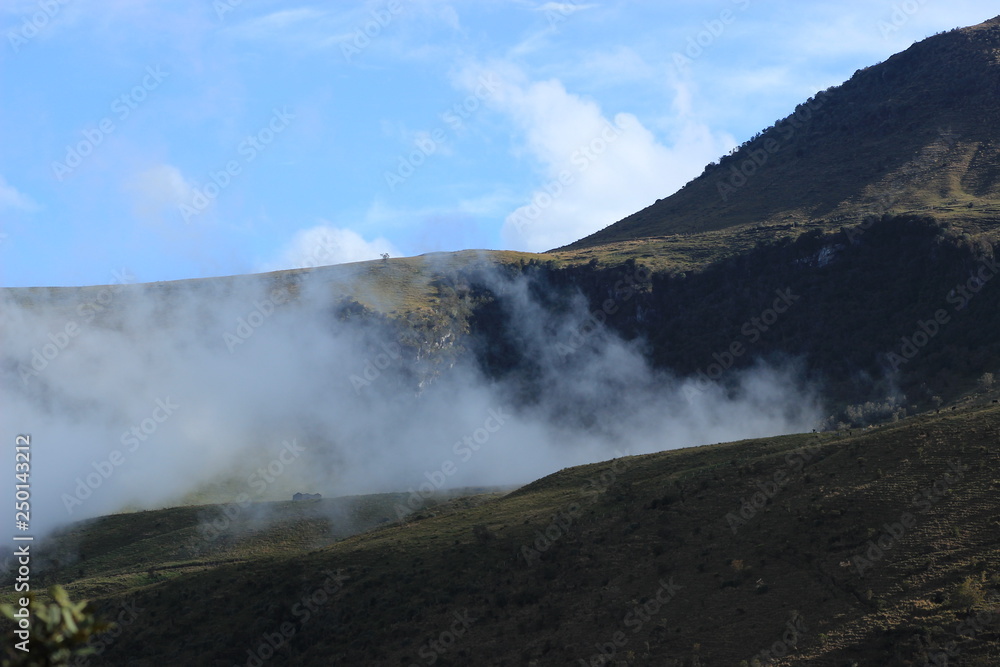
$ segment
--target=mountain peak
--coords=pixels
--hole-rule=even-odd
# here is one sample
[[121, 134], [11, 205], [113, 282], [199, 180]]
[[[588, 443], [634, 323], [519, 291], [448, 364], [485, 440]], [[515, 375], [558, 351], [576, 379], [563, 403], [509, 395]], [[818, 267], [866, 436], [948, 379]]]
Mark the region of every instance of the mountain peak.
[[868, 215], [892, 212], [933, 214], [963, 226], [982, 227], [985, 219], [1000, 219], [1000, 134], [997, 123], [996, 101], [1000, 96], [1000, 16], [980, 24], [933, 35], [880, 63], [857, 71], [846, 83], [820, 92], [795, 108], [792, 114], [762, 131], [717, 162], [710, 163], [701, 174], [676, 193], [600, 231], [563, 248], [571, 250], [631, 240], [749, 226], [826, 221], [831, 227], [857, 221]]

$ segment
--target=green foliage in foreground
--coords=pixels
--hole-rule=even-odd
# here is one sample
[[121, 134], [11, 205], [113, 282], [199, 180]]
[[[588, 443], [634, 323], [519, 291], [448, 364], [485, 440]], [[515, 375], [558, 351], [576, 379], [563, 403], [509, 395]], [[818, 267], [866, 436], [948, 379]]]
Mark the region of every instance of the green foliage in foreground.
[[[112, 625], [96, 617], [89, 602], [72, 602], [62, 586], [54, 585], [48, 590], [52, 601], [47, 603], [37, 598], [34, 593], [27, 593], [28, 605], [24, 607], [8, 604], [0, 605], [0, 612], [16, 626], [6, 635], [4, 644], [5, 654], [0, 658], [2, 667], [43, 667], [69, 665], [71, 658], [88, 655], [94, 651], [87, 645], [92, 637], [110, 629]], [[27, 612], [28, 618], [24, 617], [23, 611]]]

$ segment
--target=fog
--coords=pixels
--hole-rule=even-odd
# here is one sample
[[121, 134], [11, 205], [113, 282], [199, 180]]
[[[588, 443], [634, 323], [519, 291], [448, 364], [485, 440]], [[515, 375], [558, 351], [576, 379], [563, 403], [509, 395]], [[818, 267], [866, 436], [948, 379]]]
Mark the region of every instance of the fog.
[[[297, 491], [334, 496], [392, 491], [521, 484], [568, 466], [672, 448], [808, 430], [819, 422], [819, 398], [805, 386], [794, 364], [730, 373], [722, 384], [707, 386], [650, 369], [640, 343], [623, 341], [602, 326], [580, 327], [588, 315], [584, 299], [574, 299], [557, 315], [532, 299], [523, 279], [483, 276], [505, 295], [505, 307], [524, 352], [537, 364], [529, 399], [517, 379], [491, 380], [483, 375], [469, 351], [438, 356], [425, 350], [417, 357], [399, 339], [401, 330], [358, 316], [338, 320], [331, 309], [345, 288], [318, 269], [303, 274], [293, 289], [275, 289], [273, 276], [80, 289], [0, 291], [1, 429], [11, 446], [17, 434], [31, 434], [32, 533], [39, 535], [68, 522], [119, 511], [177, 505], [193, 492], [223, 503], [244, 492], [253, 500], [289, 499]], [[438, 344], [472, 347], [458, 335], [442, 336]], [[13, 469], [3, 475], [4, 497], [13, 495]]]

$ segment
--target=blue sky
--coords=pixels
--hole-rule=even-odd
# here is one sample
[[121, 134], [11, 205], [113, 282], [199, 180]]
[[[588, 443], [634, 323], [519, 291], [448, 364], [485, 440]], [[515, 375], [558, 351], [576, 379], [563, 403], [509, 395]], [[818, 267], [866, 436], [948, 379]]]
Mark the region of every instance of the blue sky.
[[359, 3], [280, 2], [269, 0], [1, 0], [0, 13], [0, 286], [106, 284], [123, 271], [141, 282], [253, 272], [467, 248], [545, 250], [587, 235], [679, 189], [709, 162], [785, 115], [806, 98], [936, 32], [991, 18], [982, 0], [792, 2], [753, 0], [594, 2], [387, 0]]

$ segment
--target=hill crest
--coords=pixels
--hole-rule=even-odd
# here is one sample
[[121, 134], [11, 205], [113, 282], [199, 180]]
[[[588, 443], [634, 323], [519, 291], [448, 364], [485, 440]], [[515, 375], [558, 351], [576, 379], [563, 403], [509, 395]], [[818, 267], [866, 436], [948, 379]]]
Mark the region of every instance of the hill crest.
[[934, 35], [875, 65], [859, 70], [841, 85], [822, 91], [796, 107], [793, 113], [748, 140], [730, 154], [706, 166], [702, 174], [674, 193], [604, 229], [557, 250], [574, 250], [637, 239], [692, 234], [739, 227], [825, 221], [832, 227], [888, 212], [932, 214], [977, 231], [994, 225], [982, 222], [1000, 214], [1000, 138], [997, 131], [995, 102], [1000, 96], [1000, 16], [977, 25]]

